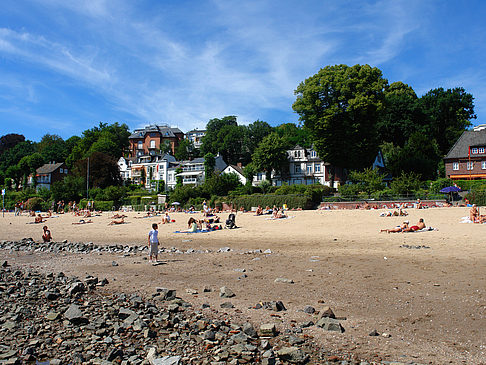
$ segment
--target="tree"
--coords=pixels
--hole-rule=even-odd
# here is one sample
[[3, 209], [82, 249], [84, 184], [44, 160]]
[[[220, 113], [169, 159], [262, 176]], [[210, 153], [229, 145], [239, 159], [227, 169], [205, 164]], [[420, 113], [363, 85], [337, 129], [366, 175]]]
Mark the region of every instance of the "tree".
[[245, 147], [250, 155], [251, 156], [259, 144], [263, 139], [265, 137], [275, 129], [266, 122], [258, 120], [248, 125], [245, 143]]
[[300, 115], [300, 119], [311, 133], [314, 141], [314, 147], [321, 158], [335, 166], [356, 169], [360, 169], [370, 166], [375, 158], [378, 150], [378, 142], [376, 128], [376, 122], [383, 104], [384, 90], [388, 81], [382, 77], [382, 72], [377, 68], [373, 68], [368, 65], [356, 65], [351, 67], [344, 65], [337, 65], [324, 67], [315, 75], [307, 79], [299, 85], [295, 91], [297, 98], [293, 105], [293, 109]]
[[377, 169], [368, 168], [361, 171], [351, 171], [349, 175], [349, 179], [351, 183], [357, 185], [359, 192], [365, 192], [369, 195], [377, 191], [384, 189], [385, 185], [383, 183], [383, 177]]
[[406, 142], [412, 133], [416, 131], [423, 131], [423, 125], [425, 117], [419, 104], [417, 96], [413, 89], [408, 85], [401, 82], [395, 82], [386, 87], [384, 95], [384, 107], [379, 116], [376, 128], [382, 142], [390, 142], [397, 146], [403, 147]]
[[473, 96], [465, 91], [463, 87], [455, 87], [457, 88], [444, 90], [443, 88], [439, 88], [431, 90], [420, 98], [419, 102], [423, 112], [427, 118], [425, 121], [425, 130], [429, 138], [437, 141], [439, 149], [441, 155], [445, 155], [467, 127], [471, 126], [471, 119], [477, 119], [474, 110]]
[[71, 151], [67, 149], [66, 143], [60, 136], [56, 135], [47, 134], [42, 137], [41, 141], [37, 145], [37, 150], [43, 157], [44, 161], [49, 162], [55, 161], [56, 162], [64, 162]]
[[212, 153], [207, 153], [204, 157], [204, 164], [205, 174], [206, 178], [209, 178], [214, 172], [216, 164], [215, 157]]
[[[117, 161], [110, 155], [100, 152], [93, 152], [89, 158], [89, 186], [94, 187], [105, 188], [112, 185], [121, 185], [122, 181], [118, 168]], [[75, 165], [74, 172], [76, 176], [87, 178], [88, 159], [86, 158], [78, 161]]]
[[266, 172], [266, 179], [271, 183], [271, 174], [273, 170], [282, 174], [286, 172], [288, 169], [287, 147], [285, 141], [275, 132], [273, 132], [265, 137], [256, 149], [252, 157], [253, 163], [257, 170]]
[[283, 138], [286, 143], [288, 149], [294, 148], [297, 145], [299, 145], [306, 148], [311, 147], [312, 141], [309, 134], [309, 130], [303, 128], [292, 123], [285, 123], [276, 127], [275, 130], [279, 136]]
[[1, 156], [4, 152], [13, 147], [19, 143], [25, 141], [25, 137], [23, 135], [17, 134], [7, 134], [0, 137], [0, 154]]

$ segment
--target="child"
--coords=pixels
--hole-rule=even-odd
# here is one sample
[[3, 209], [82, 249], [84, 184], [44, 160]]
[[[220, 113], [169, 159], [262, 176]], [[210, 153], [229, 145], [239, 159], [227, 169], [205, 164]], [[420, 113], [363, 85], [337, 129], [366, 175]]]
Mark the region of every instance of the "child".
[[148, 238], [149, 258], [149, 262], [152, 262], [154, 256], [155, 258], [155, 262], [157, 262], [158, 258], [158, 242], [159, 244], [158, 237], [158, 226], [156, 223], [152, 224], [152, 229], [149, 233]]
[[43, 241], [44, 243], [49, 242], [52, 240], [51, 232], [49, 231], [47, 226], [43, 226], [43, 236], [42, 234]]

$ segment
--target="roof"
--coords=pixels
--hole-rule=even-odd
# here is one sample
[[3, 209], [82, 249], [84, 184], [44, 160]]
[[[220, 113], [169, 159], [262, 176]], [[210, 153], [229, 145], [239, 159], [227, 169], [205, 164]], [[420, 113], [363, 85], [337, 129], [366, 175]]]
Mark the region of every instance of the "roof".
[[167, 125], [151, 125], [147, 126], [143, 129], [136, 129], [128, 138], [133, 139], [144, 138], [147, 133], [156, 132], [162, 134], [163, 137], [176, 137], [175, 134], [183, 134], [183, 132], [178, 128], [174, 127], [170, 127]]
[[243, 172], [242, 168], [236, 165], [228, 164], [230, 165], [227, 165], [225, 169], [228, 167], [234, 168], [233, 169], [237, 172], [243, 176]]
[[459, 138], [445, 157], [445, 159], [467, 158], [469, 151], [469, 147], [482, 147], [486, 146], [486, 129], [483, 129], [475, 131], [464, 131], [462, 135]]
[[196, 133], [206, 133], [206, 130], [202, 130], [194, 129], [195, 130], [188, 131], [186, 134], [186, 135]]
[[63, 163], [57, 163], [53, 164], [45, 164], [37, 169], [36, 172], [36, 174], [48, 174], [53, 172], [65, 164]]

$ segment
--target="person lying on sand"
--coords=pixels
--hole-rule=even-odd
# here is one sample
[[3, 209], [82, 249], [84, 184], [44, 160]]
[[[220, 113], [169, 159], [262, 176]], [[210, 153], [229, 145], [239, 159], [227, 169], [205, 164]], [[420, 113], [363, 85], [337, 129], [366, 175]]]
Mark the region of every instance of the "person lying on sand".
[[124, 224], [125, 222], [124, 223], [124, 218], [119, 219], [121, 220], [113, 220], [107, 225], [115, 225]]
[[394, 227], [396, 228], [388, 229], [381, 229], [380, 232], [394, 233], [401, 232], [405, 229], [409, 229], [408, 228], [409, 221], [405, 221], [399, 226]]
[[402, 232], [414, 232], [422, 229], [425, 228], [425, 224], [423, 218], [420, 218], [418, 223], [417, 224], [403, 230]]
[[34, 223], [40, 223], [45, 222], [45, 221], [41, 215], [42, 214], [38, 214], [35, 218]]
[[76, 225], [78, 225], [90, 223], [93, 223], [91, 219], [86, 220], [82, 219], [78, 222], [74, 222], [71, 224]]
[[114, 214], [111, 218], [113, 219], [117, 219], [126, 218], [127, 216], [123, 214], [119, 214], [118, 213]]

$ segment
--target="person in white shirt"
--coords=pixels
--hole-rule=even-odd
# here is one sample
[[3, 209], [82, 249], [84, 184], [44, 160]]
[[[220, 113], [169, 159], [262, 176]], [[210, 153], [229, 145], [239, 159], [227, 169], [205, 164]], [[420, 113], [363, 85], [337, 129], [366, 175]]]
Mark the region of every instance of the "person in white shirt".
[[149, 258], [149, 262], [153, 262], [152, 261], [154, 257], [156, 263], [158, 259], [158, 242], [159, 244], [158, 235], [158, 226], [155, 222], [153, 225], [152, 223], [152, 229], [149, 233], [148, 238]]

